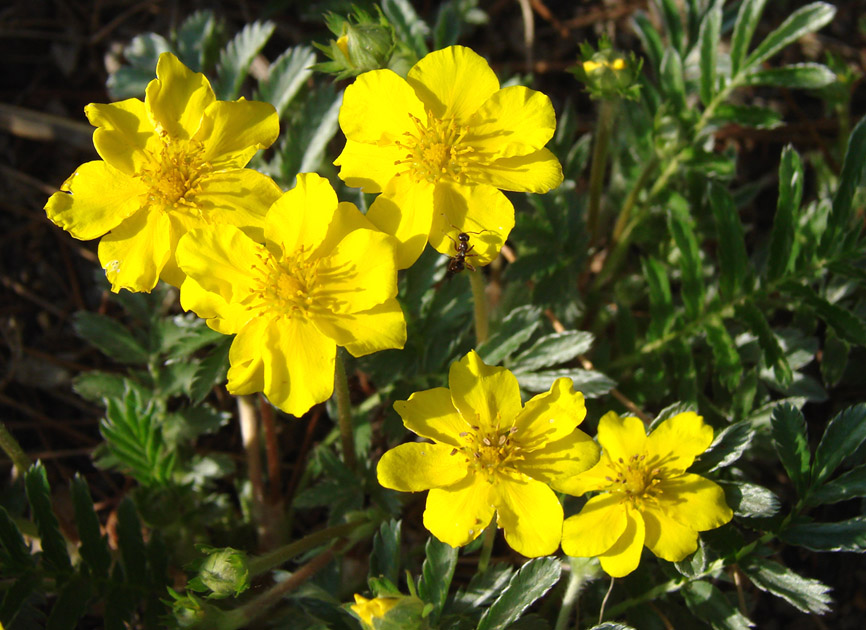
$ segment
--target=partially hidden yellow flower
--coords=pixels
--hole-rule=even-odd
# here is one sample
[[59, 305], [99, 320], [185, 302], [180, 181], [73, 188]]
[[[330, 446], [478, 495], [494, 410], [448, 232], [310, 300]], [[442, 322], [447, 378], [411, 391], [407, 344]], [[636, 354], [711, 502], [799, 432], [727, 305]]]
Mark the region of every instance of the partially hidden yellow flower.
[[282, 192], [272, 180], [257, 171], [244, 168], [256, 151], [271, 145], [278, 135], [278, 117], [272, 105], [253, 101], [218, 101], [205, 75], [188, 70], [171, 52], [160, 55], [156, 70], [157, 78], [148, 84], [144, 101], [134, 98], [108, 104], [89, 104], [84, 111], [95, 128], [93, 143], [101, 159], [82, 164], [44, 206], [49, 219], [82, 241], [102, 236], [97, 253], [113, 290], [150, 291], [160, 278], [178, 287], [184, 278], [175, 261], [174, 250], [181, 236], [190, 230], [217, 223], [234, 225], [260, 236], [264, 214]]
[[340, 202], [328, 181], [314, 174], [299, 174], [296, 187], [280, 197], [266, 213], [262, 244], [232, 225], [220, 225], [186, 234], [177, 245], [177, 262], [186, 275], [179, 298], [184, 309], [196, 312], [212, 329], [225, 334], [236, 334], [229, 352], [228, 390], [234, 394], [249, 394], [262, 391], [274, 405], [298, 417], [333, 394], [336, 348], [343, 345], [355, 357], [388, 348], [402, 348], [406, 338], [406, 324], [396, 297], [395, 239], [375, 229], [352, 203]]
[[377, 467], [380, 485], [400, 491], [429, 491], [423, 519], [425, 527], [440, 540], [454, 547], [467, 544], [481, 534], [496, 512], [498, 526], [504, 529], [506, 541], [519, 553], [531, 557], [552, 554], [559, 545], [564, 512], [553, 490], [560, 482], [590, 467], [598, 460], [598, 446], [577, 427], [586, 415], [583, 394], [574, 392], [570, 378], [558, 378], [547, 392], [536, 396], [522, 406], [517, 378], [505, 368], [488, 366], [473, 351], [450, 366], [449, 388], [436, 388], [415, 393], [394, 405], [409, 430], [433, 441], [402, 444], [384, 454]]
[[483, 58], [466, 47], [453, 46], [428, 54], [410, 69], [405, 80], [390, 70], [377, 70], [362, 74], [346, 90], [338, 119], [348, 142], [335, 163], [341, 167], [340, 176], [348, 185], [360, 187], [367, 193], [382, 193], [374, 202], [366, 216], [381, 229], [398, 237], [398, 268], [407, 268], [419, 257], [427, 242], [444, 255], [454, 255], [458, 233], [472, 234], [472, 264], [484, 265], [494, 259], [514, 224], [514, 208], [501, 190], [542, 193], [559, 186], [563, 177], [558, 159], [544, 147], [555, 131], [555, 113], [547, 95], [518, 85], [501, 89], [497, 77]]
[[704, 452], [713, 440], [713, 430], [694, 412], [681, 413], [663, 421], [648, 437], [642, 420], [632, 417], [621, 418], [611, 411], [599, 421], [598, 440], [603, 450], [600, 460], [593, 468], [560, 485], [562, 492], [577, 495], [592, 491], [601, 491], [586, 503], [580, 513], [565, 520], [562, 543], [563, 551], [570, 556], [587, 557], [598, 556], [605, 572], [614, 577], [624, 577], [638, 567], [643, 546], [647, 547], [657, 556], [673, 562], [682, 560], [697, 549], [698, 532], [716, 528], [728, 522], [733, 517], [721, 487], [708, 479], [686, 472], [698, 455]]
[[358, 594], [354, 594], [355, 603], [349, 607], [362, 621], [365, 625], [365, 627], [370, 629], [374, 628], [374, 619], [378, 619], [382, 618], [401, 601], [401, 598], [395, 597], [376, 597], [372, 599], [367, 599]]

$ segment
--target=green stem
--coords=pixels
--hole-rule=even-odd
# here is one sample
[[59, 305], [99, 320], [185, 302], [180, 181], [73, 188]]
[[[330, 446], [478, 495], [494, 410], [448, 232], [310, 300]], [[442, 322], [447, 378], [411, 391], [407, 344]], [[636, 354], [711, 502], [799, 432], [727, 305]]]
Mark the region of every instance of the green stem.
[[590, 236], [590, 250], [594, 247], [598, 240], [599, 221], [601, 198], [607, 164], [607, 159], [613, 119], [617, 103], [611, 100], [602, 100], [598, 117], [590, 171], [589, 190], [589, 203], [587, 219], [587, 230]]
[[561, 607], [558, 614], [554, 630], [566, 630], [572, 615], [572, 612], [576, 606], [578, 599], [578, 595], [584, 582], [584, 571], [575, 570], [575, 566], [572, 558], [568, 558], [571, 563], [571, 569], [565, 593], [564, 593]]
[[483, 535], [482, 546], [478, 562], [478, 573], [484, 573], [487, 569], [489, 565], [491, 557], [497, 529], [496, 518], [494, 517], [484, 531]]
[[337, 400], [338, 416], [344, 463], [351, 470], [355, 471], [357, 467], [356, 459], [350, 397], [346, 372], [342, 349], [339, 349], [336, 356], [335, 375], [335, 389]]
[[25, 473], [30, 467], [31, 463], [30, 459], [23, 450], [17, 441], [7, 429], [3, 423], [0, 423], [0, 447], [7, 455], [18, 470], [19, 474]]
[[474, 308], [474, 319], [476, 338], [478, 346], [488, 338], [489, 332], [489, 320], [488, 305], [483, 276], [481, 271], [469, 272], [470, 283], [472, 289]]

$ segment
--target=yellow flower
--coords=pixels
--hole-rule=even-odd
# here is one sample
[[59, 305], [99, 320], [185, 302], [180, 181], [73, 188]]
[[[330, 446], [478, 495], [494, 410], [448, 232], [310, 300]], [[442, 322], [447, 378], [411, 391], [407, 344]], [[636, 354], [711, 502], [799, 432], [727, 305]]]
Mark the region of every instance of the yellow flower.
[[401, 598], [394, 597], [390, 598], [377, 597], [372, 599], [367, 599], [358, 594], [354, 594], [355, 603], [349, 607], [360, 618], [367, 628], [374, 628], [373, 622], [374, 618], [382, 618], [393, 608], [400, 602]]
[[225, 334], [237, 334], [229, 352], [228, 390], [236, 395], [263, 391], [274, 405], [298, 417], [313, 405], [328, 399], [333, 391], [336, 347], [343, 346], [356, 357], [387, 348], [401, 348], [406, 340], [406, 325], [396, 297], [395, 239], [375, 229], [352, 203], [339, 203], [328, 181], [314, 174], [300, 174], [295, 188], [281, 196], [267, 212], [261, 244], [233, 226], [223, 225], [187, 233], [178, 244], [176, 260], [187, 277], [181, 286], [180, 305], [206, 319], [210, 328]]
[[560, 485], [562, 492], [577, 495], [590, 491], [602, 491], [588, 501], [580, 513], [567, 519], [564, 524], [562, 546], [566, 555], [582, 557], [599, 556], [602, 568], [613, 577], [625, 576], [637, 568], [643, 546], [647, 546], [656, 556], [674, 562], [682, 560], [697, 549], [698, 532], [720, 527], [731, 519], [732, 512], [725, 502], [723, 490], [715, 483], [698, 475], [685, 473], [697, 455], [703, 453], [713, 440], [713, 430], [694, 412], [682, 413], [664, 421], [647, 437], [642, 421], [632, 417], [621, 418], [611, 411], [599, 422], [598, 439], [603, 451], [600, 461], [591, 469]]
[[50, 220], [83, 241], [103, 236], [97, 251], [113, 290], [151, 291], [160, 277], [178, 287], [184, 278], [174, 259], [175, 246], [183, 233], [212, 224], [231, 224], [260, 235], [265, 211], [281, 194], [279, 187], [262, 173], [244, 168], [255, 152], [270, 145], [278, 137], [278, 117], [271, 104], [241, 100], [235, 102], [217, 101], [209, 81], [200, 73], [193, 73], [169, 52], [161, 54], [156, 69], [157, 78], [148, 84], [144, 102], [135, 98], [109, 104], [89, 104], [84, 111], [95, 128], [94, 146], [102, 159], [82, 164], [44, 206]]
[[528, 557], [552, 554], [560, 543], [563, 511], [552, 487], [593, 465], [599, 456], [596, 444], [576, 426], [586, 417], [583, 394], [574, 392], [570, 378], [558, 378], [547, 393], [537, 395], [522, 407], [517, 379], [505, 368], [487, 366], [474, 351], [450, 366], [449, 388], [437, 388], [414, 393], [407, 401], [397, 401], [394, 406], [408, 429], [435, 443], [408, 442], [386, 452], [377, 466], [380, 485], [400, 491], [421, 491], [429, 489], [423, 523], [438, 539], [454, 547], [464, 545], [476, 538], [497, 511], [497, 522], [511, 548]]
[[548, 96], [518, 85], [501, 89], [497, 77], [484, 59], [466, 47], [453, 46], [428, 54], [409, 70], [406, 80], [389, 70], [376, 70], [361, 75], [346, 89], [339, 119], [348, 142], [335, 163], [341, 166], [340, 178], [368, 193], [382, 193], [373, 203], [367, 215], [374, 224], [399, 239], [398, 268], [408, 268], [419, 256], [428, 242], [444, 255], [454, 255], [457, 233], [473, 233], [473, 264], [485, 265], [495, 257], [514, 224], [513, 205], [500, 190], [543, 193], [562, 183], [562, 168], [554, 155], [544, 147], [555, 131], [555, 114]]

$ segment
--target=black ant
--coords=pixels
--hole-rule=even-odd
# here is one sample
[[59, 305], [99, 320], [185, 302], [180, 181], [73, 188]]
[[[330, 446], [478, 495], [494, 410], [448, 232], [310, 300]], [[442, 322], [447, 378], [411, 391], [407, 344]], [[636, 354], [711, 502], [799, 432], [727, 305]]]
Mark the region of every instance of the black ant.
[[469, 269], [471, 271], [475, 271], [475, 267], [465, 259], [478, 255], [470, 253], [474, 250], [474, 245], [469, 244], [469, 233], [461, 232], [457, 235], [457, 240], [448, 235], [454, 244], [456, 254], [450, 258], [447, 267], [446, 278], [449, 278], [465, 269]]

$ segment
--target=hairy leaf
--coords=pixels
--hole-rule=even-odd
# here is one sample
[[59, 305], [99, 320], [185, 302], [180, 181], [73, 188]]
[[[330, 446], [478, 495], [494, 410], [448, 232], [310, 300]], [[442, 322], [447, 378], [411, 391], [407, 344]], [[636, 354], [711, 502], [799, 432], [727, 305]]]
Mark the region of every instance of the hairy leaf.
[[553, 587], [559, 579], [561, 571], [561, 565], [558, 559], [551, 557], [533, 559], [527, 562], [510, 581], [508, 585], [483, 615], [477, 626], [477, 630], [503, 630], [519, 618], [523, 611]]
[[828, 425], [816, 450], [812, 468], [812, 484], [816, 486], [828, 479], [835, 471], [844, 459], [853, 453], [866, 439], [866, 404], [861, 403], [845, 410], [834, 417]]
[[779, 404], [774, 408], [771, 417], [771, 430], [777, 453], [789, 477], [792, 481], [801, 497], [808, 484], [810, 454], [807, 437], [805, 420], [801, 412], [790, 403]]
[[842, 551], [863, 553], [866, 549], [866, 516], [859, 516], [844, 521], [833, 523], [807, 523], [794, 525], [782, 531], [779, 538], [790, 544], [803, 547], [815, 551]]
[[795, 220], [798, 215], [802, 197], [803, 183], [803, 169], [799, 155], [789, 144], [783, 151], [779, 171], [779, 194], [776, 213], [770, 238], [770, 243], [766, 269], [767, 280], [775, 280], [792, 270], [796, 253], [793, 247], [795, 232]]
[[830, 22], [835, 14], [836, 10], [833, 6], [823, 2], [814, 2], [795, 11], [776, 29], [767, 36], [753, 51], [747, 58], [743, 65], [744, 69], [756, 67], [774, 55], [786, 46], [804, 35], [818, 30]]
[[764, 558], [755, 558], [740, 568], [757, 588], [780, 597], [803, 612], [822, 615], [830, 611], [831, 598], [829, 594], [830, 588], [817, 580], [801, 576], [780, 564]]
[[434, 537], [430, 535], [425, 547], [425, 560], [422, 566], [422, 574], [418, 584], [418, 593], [422, 600], [433, 605], [432, 618], [434, 622], [438, 619], [446, 600], [457, 561], [457, 549], [439, 541]]
[[275, 28], [275, 24], [269, 21], [261, 22], [257, 21], [246, 25], [226, 46], [221, 52], [218, 67], [218, 79], [213, 89], [220, 100], [233, 100], [237, 98], [242, 84], [247, 75], [250, 65], [256, 56], [271, 36]]

